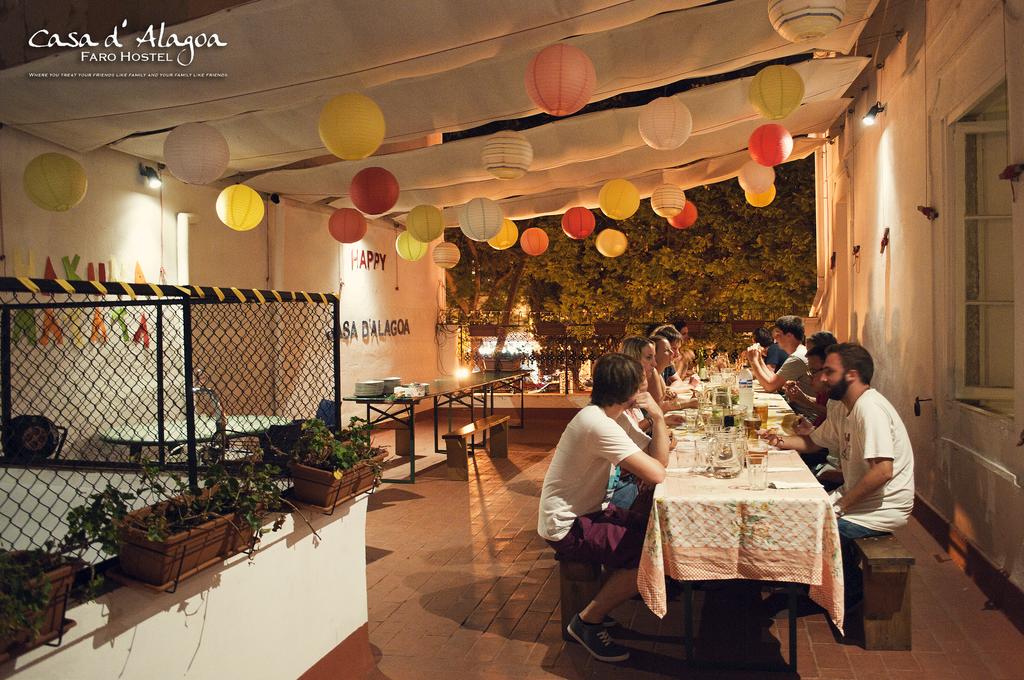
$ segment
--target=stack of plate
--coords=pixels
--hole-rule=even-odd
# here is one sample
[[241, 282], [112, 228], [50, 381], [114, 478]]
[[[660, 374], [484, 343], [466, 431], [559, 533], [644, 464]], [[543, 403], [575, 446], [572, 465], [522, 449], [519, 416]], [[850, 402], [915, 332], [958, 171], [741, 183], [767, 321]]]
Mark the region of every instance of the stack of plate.
[[355, 397], [376, 397], [384, 394], [384, 382], [380, 380], [366, 380], [355, 383]]
[[400, 384], [401, 384], [401, 377], [387, 377], [382, 379], [383, 385], [383, 390], [384, 394], [391, 394], [394, 392], [394, 388]]

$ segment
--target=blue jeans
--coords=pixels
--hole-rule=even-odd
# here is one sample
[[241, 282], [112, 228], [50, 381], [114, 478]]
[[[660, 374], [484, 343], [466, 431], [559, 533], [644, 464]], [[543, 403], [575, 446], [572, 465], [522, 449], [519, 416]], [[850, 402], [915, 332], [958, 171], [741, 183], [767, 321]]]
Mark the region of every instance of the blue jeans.
[[630, 509], [634, 503], [638, 495], [639, 491], [636, 478], [630, 473], [620, 468], [616, 468], [619, 473], [618, 477], [611, 486], [611, 494], [610, 503], [622, 509]]
[[887, 535], [891, 532], [873, 530], [840, 517], [838, 523], [844, 575], [844, 586], [845, 606], [847, 610], [859, 604], [863, 597], [863, 576], [859, 563], [859, 558], [855, 544], [855, 539]]

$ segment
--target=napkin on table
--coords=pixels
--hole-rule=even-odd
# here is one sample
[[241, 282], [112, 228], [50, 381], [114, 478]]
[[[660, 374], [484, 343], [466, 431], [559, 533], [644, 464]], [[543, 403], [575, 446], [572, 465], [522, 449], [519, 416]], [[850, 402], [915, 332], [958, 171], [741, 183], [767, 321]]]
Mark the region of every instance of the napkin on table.
[[787, 481], [777, 480], [768, 483], [768, 487], [776, 489], [793, 489], [816, 488], [821, 488], [821, 484], [817, 482], [791, 482]]

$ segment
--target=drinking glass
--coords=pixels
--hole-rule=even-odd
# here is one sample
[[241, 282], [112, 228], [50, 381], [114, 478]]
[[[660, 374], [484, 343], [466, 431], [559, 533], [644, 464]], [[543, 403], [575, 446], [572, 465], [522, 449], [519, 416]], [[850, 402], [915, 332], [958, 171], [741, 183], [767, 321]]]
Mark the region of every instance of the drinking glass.
[[767, 487], [767, 456], [765, 452], [753, 451], [749, 451], [746, 455], [748, 482], [751, 490], [765, 490]]
[[699, 413], [697, 409], [686, 409], [683, 413], [684, 423], [686, 431], [692, 433], [699, 431]]
[[756, 415], [751, 416], [744, 417], [744, 426], [746, 433], [748, 439], [758, 439], [758, 431], [761, 427], [761, 419]]
[[700, 474], [707, 473], [710, 468], [711, 460], [713, 449], [713, 439], [709, 437], [702, 437], [693, 440], [694, 454], [694, 472]]
[[768, 405], [758, 405], [754, 407], [754, 411], [758, 418], [761, 420], [762, 426], [766, 428], [768, 425], [768, 419], [769, 409]]

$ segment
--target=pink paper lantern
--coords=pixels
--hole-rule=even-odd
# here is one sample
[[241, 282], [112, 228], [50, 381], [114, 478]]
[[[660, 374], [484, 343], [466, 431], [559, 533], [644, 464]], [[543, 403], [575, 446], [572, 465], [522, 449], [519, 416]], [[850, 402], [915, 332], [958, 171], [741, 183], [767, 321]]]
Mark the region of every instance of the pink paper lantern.
[[566, 235], [573, 239], [579, 240], [584, 239], [592, 233], [596, 225], [596, 221], [592, 211], [584, 207], [576, 206], [568, 210], [563, 216], [561, 222], [562, 228]]
[[680, 229], [687, 229], [693, 227], [698, 218], [698, 211], [693, 202], [688, 200], [685, 204], [681, 212], [669, 218], [668, 222], [673, 228]]
[[764, 166], [769, 167], [782, 163], [789, 157], [793, 150], [794, 143], [791, 135], [782, 125], [772, 123], [759, 126], [748, 139], [748, 146], [751, 158], [758, 163]]
[[328, 225], [329, 231], [332, 237], [339, 242], [347, 244], [357, 242], [365, 236], [367, 229], [367, 223], [365, 217], [358, 211], [352, 208], [340, 208], [330, 215]]
[[525, 253], [532, 256], [538, 256], [547, 250], [549, 243], [549, 239], [546, 233], [543, 229], [536, 227], [532, 227], [524, 231], [520, 237], [520, 246]]
[[526, 70], [525, 79], [526, 90], [532, 101], [542, 110], [552, 115], [563, 116], [575, 113], [588, 103], [596, 87], [596, 73], [592, 62], [585, 52], [569, 44], [559, 43], [548, 47], [539, 52], [531, 61]]
[[371, 215], [378, 215], [388, 212], [396, 203], [399, 196], [399, 185], [393, 174], [381, 167], [369, 167], [362, 170], [353, 177], [349, 191], [350, 197], [353, 203], [361, 212]]

